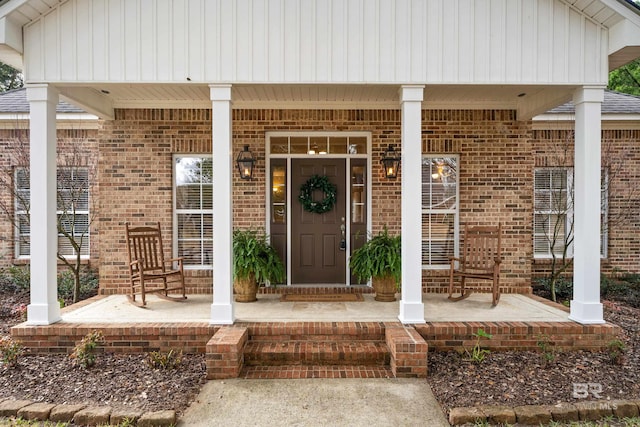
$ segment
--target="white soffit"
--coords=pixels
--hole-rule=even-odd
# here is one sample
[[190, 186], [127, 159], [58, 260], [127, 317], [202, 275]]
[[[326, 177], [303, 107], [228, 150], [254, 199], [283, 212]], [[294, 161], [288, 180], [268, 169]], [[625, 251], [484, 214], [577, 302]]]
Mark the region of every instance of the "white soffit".
[[[244, 108], [313, 109], [323, 108], [342, 109], [398, 109], [400, 105], [399, 85], [247, 85], [237, 84], [232, 86], [232, 96], [233, 108], [239, 109]], [[572, 88], [565, 86], [468, 85], [430, 85], [425, 88], [423, 108], [434, 109], [516, 109], [529, 99], [545, 98], [545, 95], [563, 93], [570, 95]], [[112, 84], [104, 83], [87, 87], [109, 99], [113, 108], [211, 108], [208, 85], [199, 84]], [[557, 105], [542, 105], [545, 111]], [[65, 92], [65, 86], [60, 87], [61, 94]], [[66, 86], [68, 88], [78, 88], [78, 86]]]

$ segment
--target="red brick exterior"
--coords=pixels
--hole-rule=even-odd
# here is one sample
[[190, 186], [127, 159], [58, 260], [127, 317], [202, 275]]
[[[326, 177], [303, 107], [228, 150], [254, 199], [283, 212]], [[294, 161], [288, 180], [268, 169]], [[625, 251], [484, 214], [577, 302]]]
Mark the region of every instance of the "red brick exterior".
[[[530, 148], [530, 122], [517, 122], [515, 111], [473, 110], [425, 110], [422, 115], [423, 125], [423, 153], [446, 154], [459, 154], [460, 161], [458, 177], [459, 192], [460, 226], [462, 231], [464, 224], [474, 225], [485, 224], [496, 225], [500, 221], [503, 227], [501, 277], [501, 292], [518, 293], [530, 293], [532, 246], [533, 157]], [[448, 282], [447, 271], [436, 270], [425, 272], [427, 291], [444, 292]], [[490, 293], [490, 282], [480, 283], [483, 290]]]
[[426, 378], [428, 370], [427, 356], [428, 352], [428, 344], [416, 330], [412, 327], [408, 327], [398, 324], [386, 324], [385, 335], [390, 354], [390, 367], [394, 376], [398, 378]]
[[[608, 224], [607, 255], [601, 262], [602, 272], [606, 274], [627, 272], [640, 273], [638, 258], [640, 251], [640, 236], [638, 232], [640, 213], [640, 193], [636, 184], [640, 179], [640, 129], [610, 129], [615, 123], [605, 123], [602, 138], [602, 166], [609, 176], [608, 193]], [[536, 167], [573, 167], [573, 130], [564, 128], [547, 130], [532, 130], [532, 147]], [[549, 269], [550, 261], [535, 259], [532, 264], [532, 273], [534, 278], [544, 276]]]
[[[172, 155], [180, 153], [206, 154], [211, 152], [211, 119], [209, 110], [116, 110], [116, 120], [104, 123], [100, 140], [100, 171], [103, 199], [100, 214], [100, 224], [102, 235], [100, 285], [103, 294], [127, 292], [125, 246], [122, 230], [126, 221], [139, 223], [161, 221], [167, 247], [171, 247], [172, 213]], [[532, 171], [533, 161], [529, 148], [530, 126], [526, 123], [515, 121], [515, 112], [482, 110], [466, 111], [430, 110], [423, 112], [424, 152], [460, 154], [460, 222], [503, 222], [505, 231], [504, 245], [503, 282], [505, 292], [528, 292], [530, 288]], [[233, 110], [233, 153], [239, 152], [247, 144], [257, 160], [253, 181], [241, 181], [234, 169], [234, 227], [265, 227], [265, 133], [271, 131], [368, 131], [372, 137], [372, 215], [374, 233], [385, 225], [395, 234], [400, 231], [400, 179], [390, 180], [384, 178], [378, 162], [389, 143], [400, 147], [400, 110]], [[209, 271], [192, 272], [188, 292], [210, 292], [212, 279]], [[441, 291], [446, 283], [443, 271], [425, 274], [424, 285], [428, 291]]]
[[[15, 129], [0, 129], [0, 179], [2, 183], [0, 187], [0, 199], [2, 206], [9, 207], [9, 212], [0, 211], [0, 267], [7, 267], [13, 264], [28, 264], [28, 260], [23, 259], [19, 260], [15, 258], [15, 232], [12, 221], [7, 215], [12, 215], [15, 208], [12, 191], [7, 188], [5, 183], [12, 185], [11, 177], [17, 167], [28, 167], [29, 143], [29, 131], [26, 125], [17, 124]], [[76, 152], [83, 154], [83, 164], [94, 165], [93, 179], [90, 183], [90, 213], [95, 213], [98, 207], [99, 193], [99, 184], [97, 180], [97, 171], [95, 167], [98, 156], [98, 129], [87, 129], [73, 128], [71, 129], [58, 129], [57, 136], [58, 164], [63, 163], [65, 154], [71, 153], [71, 145], [78, 147]], [[90, 260], [97, 268], [99, 257], [99, 233], [98, 220], [91, 223], [90, 234]], [[60, 261], [59, 264], [61, 269], [65, 268]]]
[[243, 351], [248, 338], [248, 329], [245, 327], [221, 327], [213, 336], [206, 345], [206, 361], [207, 379], [216, 379], [237, 378], [239, 375], [244, 363]]
[[[530, 293], [531, 278], [545, 274], [547, 262], [533, 259], [532, 240], [533, 205], [533, 173], [535, 166], [572, 165], [572, 131], [564, 129], [533, 130], [531, 122], [518, 122], [514, 110], [423, 110], [423, 154], [454, 154], [459, 155], [460, 225], [502, 222], [504, 231], [503, 241], [502, 292]], [[176, 154], [210, 154], [212, 150], [211, 138], [211, 111], [204, 109], [116, 109], [116, 120], [100, 122], [100, 129], [59, 130], [59, 151], [64, 152], [66, 143], [81, 143], [95, 154], [99, 149], [98, 174], [100, 188], [92, 187], [92, 199], [100, 204], [90, 208], [99, 214], [92, 226], [91, 259], [94, 266], [100, 266], [101, 294], [127, 293], [126, 249], [123, 230], [126, 221], [136, 224], [162, 222], [166, 250], [172, 249], [173, 193], [172, 156]], [[247, 144], [257, 159], [253, 181], [241, 181], [234, 167], [234, 227], [265, 227], [265, 136], [268, 131], [315, 132], [365, 131], [371, 133], [372, 176], [371, 189], [373, 233], [386, 225], [393, 234], [400, 231], [400, 179], [384, 179], [379, 162], [388, 143], [400, 147], [400, 110], [276, 110], [251, 109], [233, 111], [233, 154], [239, 152]], [[616, 172], [609, 191], [609, 217], [608, 257], [603, 262], [603, 272], [620, 271], [640, 272], [636, 261], [640, 250], [640, 236], [637, 232], [638, 197], [631, 183], [637, 182], [640, 174], [640, 150], [635, 143], [640, 137], [640, 130], [605, 130], [603, 134], [603, 163]], [[0, 221], [0, 265], [5, 266], [13, 262], [13, 231], [8, 221]], [[190, 270], [188, 274], [188, 293], [210, 293], [212, 286], [212, 271]], [[427, 292], [442, 292], [447, 288], [446, 270], [424, 270], [423, 285]], [[0, 148], [7, 147], [18, 138], [27, 138], [28, 132], [20, 130], [0, 130]], [[4, 148], [0, 153], [0, 167], [11, 167]]]

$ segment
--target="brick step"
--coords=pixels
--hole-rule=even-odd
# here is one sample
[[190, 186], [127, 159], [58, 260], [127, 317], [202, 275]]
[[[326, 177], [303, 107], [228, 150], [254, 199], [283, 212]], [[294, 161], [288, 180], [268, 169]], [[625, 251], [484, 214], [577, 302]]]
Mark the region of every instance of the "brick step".
[[286, 323], [246, 323], [242, 324], [248, 329], [251, 341], [331, 341], [335, 342], [346, 341], [385, 341], [385, 325], [381, 322], [288, 322]]
[[245, 365], [262, 366], [285, 365], [373, 365], [384, 366], [390, 363], [389, 349], [384, 342], [372, 341], [337, 342], [333, 341], [280, 341], [264, 342], [250, 340], [244, 348], [244, 359]]
[[246, 366], [240, 374], [240, 378], [247, 379], [292, 379], [315, 378], [395, 378], [389, 366], [366, 366], [324, 365], [320, 366], [316, 365], [281, 365], [279, 366]]

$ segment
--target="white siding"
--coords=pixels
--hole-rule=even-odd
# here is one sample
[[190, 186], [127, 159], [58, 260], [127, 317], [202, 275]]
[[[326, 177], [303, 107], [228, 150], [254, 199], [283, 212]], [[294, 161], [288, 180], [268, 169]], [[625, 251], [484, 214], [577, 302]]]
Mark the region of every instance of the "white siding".
[[605, 83], [607, 74], [607, 29], [560, 0], [154, 0], [69, 0], [25, 27], [26, 77], [29, 82], [44, 81], [184, 82], [189, 78], [192, 82], [390, 83]]

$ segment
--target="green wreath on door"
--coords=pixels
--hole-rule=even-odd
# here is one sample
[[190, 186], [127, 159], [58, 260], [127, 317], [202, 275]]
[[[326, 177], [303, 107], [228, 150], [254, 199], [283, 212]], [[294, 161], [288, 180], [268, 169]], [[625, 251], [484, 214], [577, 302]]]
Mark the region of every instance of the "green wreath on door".
[[[300, 188], [300, 193], [298, 197], [305, 211], [313, 213], [322, 214], [331, 211], [335, 205], [337, 194], [337, 187], [329, 181], [328, 176], [312, 175]], [[313, 192], [320, 189], [324, 194], [324, 198], [320, 201], [315, 201], [313, 198]]]

